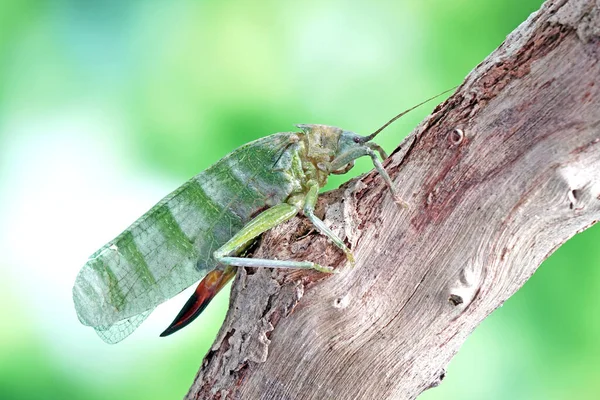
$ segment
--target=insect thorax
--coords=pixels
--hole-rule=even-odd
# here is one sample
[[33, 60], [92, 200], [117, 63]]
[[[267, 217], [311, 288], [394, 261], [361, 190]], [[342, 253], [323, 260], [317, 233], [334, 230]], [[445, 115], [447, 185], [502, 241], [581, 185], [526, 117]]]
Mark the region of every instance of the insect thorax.
[[335, 158], [338, 152], [338, 143], [343, 130], [337, 127], [325, 125], [312, 124], [310, 125], [297, 125], [303, 132], [301, 136], [303, 147], [301, 154], [302, 167], [305, 177], [305, 182], [315, 179], [321, 188], [326, 184], [328, 175], [330, 174], [329, 165]]

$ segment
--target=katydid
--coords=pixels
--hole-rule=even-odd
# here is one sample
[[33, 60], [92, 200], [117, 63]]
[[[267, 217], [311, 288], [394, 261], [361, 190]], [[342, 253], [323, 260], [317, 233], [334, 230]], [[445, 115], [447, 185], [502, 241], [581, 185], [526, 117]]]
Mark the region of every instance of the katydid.
[[332, 126], [320, 125], [298, 125], [300, 131], [276, 133], [243, 145], [185, 183], [162, 200], [117, 237], [91, 256], [78, 274], [73, 289], [73, 297], [78, 317], [83, 324], [93, 327], [101, 338], [109, 343], [116, 343], [132, 333], [158, 305], [202, 279], [197, 288], [173, 322], [160, 336], [166, 336], [184, 327], [200, 314], [211, 300], [235, 274], [237, 267], [297, 268], [333, 272], [332, 268], [307, 261], [272, 260], [240, 257], [241, 253], [261, 234], [301, 213], [308, 218], [319, 232], [329, 238], [346, 256], [349, 263], [354, 264], [353, 252], [313, 213], [319, 189], [324, 186], [330, 174], [343, 174], [352, 168], [357, 158], [369, 155], [397, 204], [407, 206], [400, 198], [391, 179], [377, 157], [387, 158], [382, 148], [371, 140], [393, 121], [444, 92], [399, 114], [371, 135], [364, 136]]

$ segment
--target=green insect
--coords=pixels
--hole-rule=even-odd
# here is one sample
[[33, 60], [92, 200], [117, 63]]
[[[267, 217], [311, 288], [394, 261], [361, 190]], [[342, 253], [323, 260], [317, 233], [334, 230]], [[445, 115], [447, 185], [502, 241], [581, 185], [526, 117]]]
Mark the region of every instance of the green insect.
[[352, 168], [356, 158], [369, 156], [399, 205], [405, 206], [378, 157], [387, 158], [382, 148], [371, 140], [388, 125], [406, 113], [438, 96], [436, 96], [399, 114], [371, 135], [363, 136], [336, 127], [321, 125], [298, 125], [300, 132], [276, 133], [243, 145], [188, 181], [162, 200], [117, 237], [91, 256], [78, 274], [73, 289], [73, 298], [79, 319], [85, 325], [93, 327], [101, 338], [110, 344], [121, 341], [138, 327], [157, 306], [202, 279], [194, 293], [172, 323], [160, 336], [166, 336], [186, 326], [201, 313], [210, 301], [234, 275], [237, 267], [301, 268], [332, 272], [332, 268], [307, 261], [293, 261], [245, 258], [239, 256], [259, 235], [301, 213], [308, 218], [319, 232], [326, 236], [345, 254], [350, 264], [354, 264], [353, 252], [313, 213], [319, 190], [324, 186], [330, 174], [344, 174]]

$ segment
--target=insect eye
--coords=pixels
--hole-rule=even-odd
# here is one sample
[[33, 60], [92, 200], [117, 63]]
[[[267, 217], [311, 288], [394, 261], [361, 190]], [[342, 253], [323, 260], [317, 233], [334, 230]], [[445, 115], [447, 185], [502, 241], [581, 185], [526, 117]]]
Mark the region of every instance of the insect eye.
[[360, 138], [357, 136], [353, 138], [353, 141], [356, 143], [360, 143]]

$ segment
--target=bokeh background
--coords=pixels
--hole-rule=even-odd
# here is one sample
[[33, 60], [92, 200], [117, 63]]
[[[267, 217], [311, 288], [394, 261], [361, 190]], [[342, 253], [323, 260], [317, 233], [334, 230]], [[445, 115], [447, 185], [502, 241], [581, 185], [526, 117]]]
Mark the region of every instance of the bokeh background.
[[[0, 325], [0, 399], [179, 399], [185, 394], [224, 317], [228, 295], [221, 295], [195, 323], [172, 337], [158, 338], [188, 296], [186, 292], [159, 308], [133, 335], [118, 345], [106, 345], [91, 329], [80, 326], [72, 305], [71, 288], [77, 272], [91, 253], [118, 234], [169, 191], [241, 144], [273, 132], [292, 130], [295, 123], [325, 123], [367, 134], [401, 110], [457, 84], [515, 28], [540, 6], [542, 0], [421, 0], [360, 1], [102, 0], [4, 1], [0, 2]], [[421, 399], [600, 399], [600, 315], [600, 229], [597, 225], [561, 247], [519, 291], [477, 329], [451, 363], [444, 384], [423, 394]], [[381, 143], [390, 151], [433, 108], [432, 104], [405, 117], [381, 135]], [[354, 173], [370, 168], [364, 161]], [[334, 188], [344, 177], [330, 183]]]

